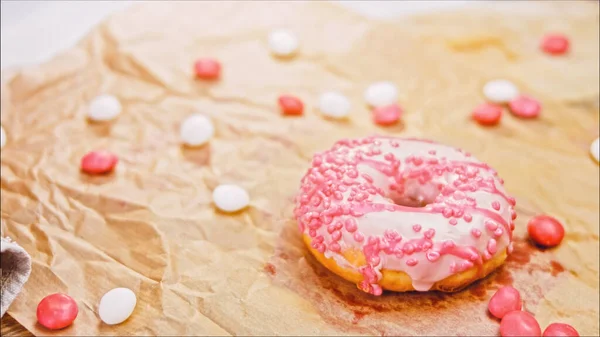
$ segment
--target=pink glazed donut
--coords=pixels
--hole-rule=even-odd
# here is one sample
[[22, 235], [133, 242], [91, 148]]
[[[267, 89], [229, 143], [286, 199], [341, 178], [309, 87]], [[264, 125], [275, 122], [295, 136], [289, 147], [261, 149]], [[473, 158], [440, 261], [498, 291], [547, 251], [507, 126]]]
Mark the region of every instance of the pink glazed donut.
[[319, 262], [338, 275], [357, 284], [359, 289], [378, 296], [385, 289], [395, 291], [429, 290], [456, 291], [485, 276], [503, 263], [512, 250], [512, 233], [516, 216], [514, 209], [515, 199], [507, 195], [503, 186], [503, 181], [491, 167], [461, 150], [426, 140], [385, 137], [370, 137], [361, 139], [339, 141], [329, 150], [315, 155], [311, 167], [303, 178], [294, 213], [306, 245]]

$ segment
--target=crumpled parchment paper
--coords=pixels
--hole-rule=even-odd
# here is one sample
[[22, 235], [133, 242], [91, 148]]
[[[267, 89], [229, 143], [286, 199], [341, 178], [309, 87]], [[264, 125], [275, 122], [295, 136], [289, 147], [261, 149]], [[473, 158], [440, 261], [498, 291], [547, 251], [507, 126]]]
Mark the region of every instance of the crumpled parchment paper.
[[[33, 269], [29, 282], [8, 312], [34, 334], [48, 334], [35, 321], [35, 306], [48, 293], [66, 292], [78, 301], [80, 312], [76, 322], [58, 335], [273, 335], [361, 334], [496, 335], [499, 323], [486, 315], [487, 298], [501, 285], [512, 284], [521, 291], [526, 309], [535, 314], [543, 327], [554, 321], [570, 322], [583, 335], [598, 335], [599, 167], [588, 155], [589, 143], [598, 136], [599, 59], [597, 2], [487, 3], [471, 9], [378, 21], [360, 16], [329, 2], [155, 2], [141, 4], [111, 17], [74, 48], [41, 65], [5, 76], [2, 88], [2, 121], [9, 143], [2, 151], [2, 234], [14, 238], [32, 255]], [[467, 150], [497, 169], [518, 202], [515, 253], [498, 272], [458, 294], [388, 294], [372, 298], [319, 266], [305, 251], [292, 218], [293, 198], [313, 153], [327, 148], [340, 138], [377, 134], [431, 138]], [[484, 100], [480, 89], [486, 81], [501, 77], [515, 82], [523, 92], [544, 102], [540, 119], [524, 121], [505, 113], [500, 127], [484, 128], [470, 121], [470, 111]], [[381, 79], [398, 84], [405, 113], [401, 125], [385, 128], [374, 126], [361, 94], [368, 84]], [[129, 321], [117, 326], [102, 325], [96, 312], [100, 297], [113, 287], [130, 287], [138, 296], [138, 304]], [[563, 220], [568, 234], [559, 248], [541, 251], [526, 241], [526, 220], [538, 213], [547, 213]], [[179, 123], [194, 111], [210, 115], [217, 131], [210, 145], [197, 149], [180, 147], [178, 136]], [[249, 190], [252, 200], [250, 208], [233, 216], [217, 212], [211, 204], [211, 190], [221, 183], [236, 183]], [[124, 106], [123, 114], [113, 123], [89, 124], [85, 117], [87, 103], [100, 92], [118, 95]], [[320, 118], [315, 106], [319, 93], [335, 89], [349, 96], [354, 106], [349, 121], [331, 121]], [[122, 158], [114, 175], [91, 177], [79, 173], [79, 159], [88, 151], [101, 148], [115, 152]], [[276, 60], [268, 52], [266, 38], [271, 28], [290, 28], [301, 40], [301, 53], [292, 60]], [[540, 37], [553, 30], [570, 36], [573, 50], [565, 57], [551, 57], [539, 51]], [[192, 65], [198, 57], [215, 57], [223, 63], [223, 77], [217, 84], [194, 80]], [[307, 104], [305, 117], [287, 118], [279, 115], [275, 99], [282, 93], [298, 94]]]

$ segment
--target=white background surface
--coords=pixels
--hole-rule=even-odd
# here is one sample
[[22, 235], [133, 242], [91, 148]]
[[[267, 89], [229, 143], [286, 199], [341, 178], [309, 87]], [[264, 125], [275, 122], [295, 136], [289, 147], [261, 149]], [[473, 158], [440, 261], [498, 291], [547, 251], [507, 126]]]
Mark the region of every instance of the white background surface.
[[[1, 69], [44, 62], [58, 52], [74, 45], [96, 24], [113, 12], [122, 10], [135, 3], [140, 3], [144, 1], [53, 1], [49, 0], [41, 1], [1, 1]], [[442, 0], [442, 1], [338, 1], [343, 5], [366, 15], [374, 17], [391, 17], [418, 12], [445, 9], [463, 5], [469, 1], [465, 0], [457, 1]]]

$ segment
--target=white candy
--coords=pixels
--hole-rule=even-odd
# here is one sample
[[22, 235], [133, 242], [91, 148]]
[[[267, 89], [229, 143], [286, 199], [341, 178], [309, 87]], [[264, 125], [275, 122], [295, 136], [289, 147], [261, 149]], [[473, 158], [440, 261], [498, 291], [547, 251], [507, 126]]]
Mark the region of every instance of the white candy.
[[483, 91], [484, 95], [489, 101], [497, 103], [505, 103], [510, 101], [514, 99], [519, 95], [519, 91], [517, 87], [511, 82], [507, 80], [500, 79], [487, 82], [483, 87]]
[[221, 210], [225, 212], [235, 212], [240, 210], [248, 206], [250, 201], [248, 193], [242, 188], [236, 185], [224, 184], [225, 185], [220, 185], [214, 189], [212, 196], [214, 204]]
[[182, 122], [180, 129], [180, 133], [181, 141], [185, 144], [191, 146], [199, 146], [204, 144], [212, 138], [214, 134], [214, 127], [210, 119], [204, 115], [198, 114], [194, 114]]
[[590, 148], [590, 152], [594, 159], [598, 162], [600, 162], [599, 155], [600, 157], [600, 138], [598, 138], [593, 142], [592, 143]]
[[117, 117], [122, 111], [122, 107], [119, 101], [115, 96], [109, 95], [100, 95], [93, 99], [90, 104], [88, 110], [88, 118], [95, 121], [108, 121], [113, 119]]
[[320, 96], [318, 105], [321, 112], [326, 117], [339, 119], [344, 118], [348, 116], [351, 108], [351, 104], [349, 100], [343, 95], [339, 93], [335, 92], [326, 92]]
[[136, 295], [130, 289], [124, 288], [115, 288], [106, 293], [100, 300], [98, 311], [100, 318], [104, 323], [111, 325], [119, 324], [123, 322], [132, 314], [137, 302]]
[[378, 107], [390, 105], [397, 102], [398, 98], [398, 89], [393, 83], [389, 82], [377, 82], [372, 84], [365, 90], [364, 97], [365, 101], [372, 107]]
[[279, 56], [290, 56], [296, 53], [299, 46], [299, 42], [296, 36], [291, 32], [287, 30], [275, 30], [270, 33], [268, 39], [269, 48], [274, 55]]
[[0, 148], [3, 148], [6, 143], [6, 136], [4, 128], [1, 125], [0, 128]]

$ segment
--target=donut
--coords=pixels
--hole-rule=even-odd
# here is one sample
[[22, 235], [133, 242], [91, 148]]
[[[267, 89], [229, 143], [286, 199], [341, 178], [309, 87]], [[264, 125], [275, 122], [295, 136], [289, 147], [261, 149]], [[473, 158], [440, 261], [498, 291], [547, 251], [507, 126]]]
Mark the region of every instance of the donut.
[[501, 265], [512, 251], [512, 233], [516, 216], [515, 199], [507, 195], [502, 180], [494, 169], [462, 150], [427, 140], [375, 136], [364, 138], [338, 141], [331, 149], [314, 155], [311, 166], [301, 180], [301, 186], [295, 202], [294, 214], [305, 244], [317, 260], [328, 269], [346, 280], [356, 283], [358, 288], [373, 295], [379, 295], [385, 290], [402, 292], [435, 290], [450, 292], [462, 289], [474, 281], [484, 277]]

